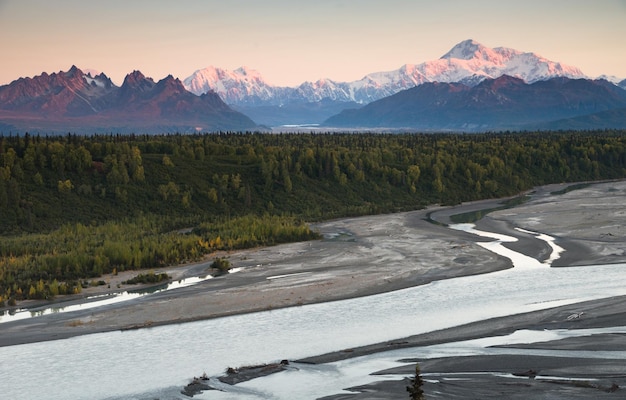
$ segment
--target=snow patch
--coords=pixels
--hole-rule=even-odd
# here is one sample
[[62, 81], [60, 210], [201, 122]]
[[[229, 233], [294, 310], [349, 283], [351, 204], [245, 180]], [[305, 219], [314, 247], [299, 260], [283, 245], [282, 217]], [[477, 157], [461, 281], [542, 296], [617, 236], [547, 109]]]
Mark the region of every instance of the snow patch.
[[83, 75], [83, 77], [88, 84], [91, 85], [95, 84], [96, 86], [101, 88], [105, 88], [106, 86], [105, 82], [102, 81], [91, 77], [90, 75]]

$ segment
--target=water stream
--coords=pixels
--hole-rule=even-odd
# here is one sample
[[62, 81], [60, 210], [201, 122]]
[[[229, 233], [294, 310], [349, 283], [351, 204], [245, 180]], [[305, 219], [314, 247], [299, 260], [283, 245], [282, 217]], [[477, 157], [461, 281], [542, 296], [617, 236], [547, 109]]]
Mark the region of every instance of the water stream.
[[[3, 323], [58, 313], [65, 313], [105, 306], [119, 303], [156, 293], [173, 290], [195, 285], [199, 283], [213, 278], [212, 274], [203, 276], [185, 278], [155, 287], [150, 287], [145, 289], [120, 291], [102, 295], [90, 296], [86, 298], [80, 303], [71, 305], [62, 305], [64, 304], [26, 309], [18, 309], [14, 311], [0, 314], [0, 324]], [[229, 274], [240, 272], [243, 268], [233, 268], [228, 271]]]
[[[626, 351], [577, 351], [501, 348], [488, 347], [493, 346], [536, 342], [597, 334], [626, 333], [626, 326], [602, 329], [539, 331], [520, 330], [508, 335], [429, 346], [395, 350], [321, 365], [313, 365], [292, 363], [290, 370], [266, 377], [238, 384], [234, 387], [218, 383], [214, 386], [224, 391], [208, 391], [193, 397], [199, 399], [240, 400], [281, 399], [291, 399], [295, 398], [310, 399], [342, 393], [350, 393], [342, 388], [356, 387], [376, 381], [391, 380], [399, 380], [403, 376], [378, 374], [374, 378], [368, 374], [400, 366], [407, 364], [397, 360], [410, 358], [422, 360], [432, 358], [485, 355], [520, 354], [526, 356], [531, 355], [582, 358], [626, 359]], [[425, 380], [436, 381], [439, 374], [423, 374]], [[500, 372], [494, 371], [490, 374], [503, 376]], [[472, 373], [464, 372], [460, 376], [466, 377]], [[446, 379], [455, 374], [446, 373]], [[537, 379], [547, 378], [538, 375]], [[476, 374], [485, 374], [489, 372], [481, 372]]]
[[[229, 366], [236, 367], [289, 359], [296, 359], [348, 348], [400, 338], [481, 320], [583, 301], [626, 294], [623, 284], [623, 264], [568, 268], [555, 268], [507, 249], [498, 241], [510, 241], [514, 238], [499, 236], [497, 241], [483, 245], [512, 259], [516, 268], [487, 274], [444, 280], [413, 288], [361, 298], [303, 306], [141, 330], [88, 335], [69, 339], [0, 348], [0, 381], [4, 382], [2, 396], [13, 399], [159, 399], [185, 398], [179, 391], [191, 378], [202, 374], [219, 375]], [[313, 398], [340, 392], [344, 388], [372, 381], [371, 372], [397, 365], [395, 359], [413, 356], [404, 349], [401, 357], [383, 354], [326, 365], [306, 367], [255, 380], [230, 388], [233, 392], [206, 391], [198, 398], [213, 399], [231, 398], [276, 399]], [[460, 229], [473, 230], [471, 225], [461, 225]], [[537, 236], [550, 243], [550, 237]], [[308, 394], [298, 392], [307, 386]]]

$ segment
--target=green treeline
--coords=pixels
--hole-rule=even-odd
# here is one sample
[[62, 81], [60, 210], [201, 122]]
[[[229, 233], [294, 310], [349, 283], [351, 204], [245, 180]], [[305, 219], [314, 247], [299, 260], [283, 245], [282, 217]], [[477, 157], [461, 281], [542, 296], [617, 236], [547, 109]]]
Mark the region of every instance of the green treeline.
[[42, 298], [81, 290], [78, 281], [115, 270], [155, 268], [196, 259], [218, 249], [233, 249], [315, 238], [303, 221], [416, 209], [432, 203], [453, 204], [463, 201], [514, 195], [532, 187], [549, 183], [626, 178], [626, 145], [623, 131], [596, 132], [510, 133], [465, 135], [457, 134], [279, 134], [234, 133], [191, 135], [73, 135], [48, 137], [24, 135], [0, 137], [0, 299]]
[[0, 244], [0, 300], [45, 299], [61, 294], [80, 293], [81, 282], [89, 278], [97, 278], [103, 274], [120, 272], [125, 270], [152, 269], [200, 259], [204, 255], [220, 250], [229, 250], [245, 248], [253, 246], [314, 239], [318, 237], [307, 225], [292, 217], [265, 214], [261, 216], [244, 216], [217, 220], [212, 223], [201, 223], [195, 228], [176, 231], [166, 231], [174, 224], [186, 221], [152, 215], [114, 221], [88, 227], [81, 223], [67, 224], [51, 232], [4, 236]]

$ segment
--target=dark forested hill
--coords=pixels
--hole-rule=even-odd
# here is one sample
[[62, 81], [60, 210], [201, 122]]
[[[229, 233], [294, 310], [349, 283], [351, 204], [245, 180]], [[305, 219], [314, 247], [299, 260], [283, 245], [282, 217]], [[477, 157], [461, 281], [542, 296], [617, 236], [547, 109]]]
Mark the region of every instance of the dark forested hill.
[[[487, 131], [532, 129], [602, 129], [608, 126], [626, 129], [626, 120], [603, 121], [603, 112], [626, 107], [626, 91], [606, 81], [596, 80], [557, 78], [528, 84], [519, 79], [504, 75], [496, 79], [488, 79], [473, 87], [457, 83], [426, 83], [369, 104], [357, 110], [347, 110], [325, 121], [326, 126], [372, 128], [405, 128], [434, 131]], [[587, 119], [577, 127], [575, 118], [593, 114], [597, 117]], [[568, 119], [568, 124], [561, 126], [556, 121]]]
[[528, 126], [529, 129], [558, 130], [585, 130], [608, 129], [622, 129], [626, 123], [626, 107], [584, 115], [576, 117], [563, 119], [555, 121]]
[[131, 217], [141, 213], [205, 216], [261, 214], [269, 210], [315, 219], [419, 207], [431, 203], [448, 203], [509, 195], [543, 183], [624, 177], [626, 152], [622, 131], [588, 133], [564, 133], [452, 135], [402, 134], [398, 135], [348, 134], [223, 134], [148, 136], [121, 135], [45, 137], [26, 135], [0, 138], [0, 232], [39, 231], [57, 227], [66, 222], [96, 223], [113, 218]]

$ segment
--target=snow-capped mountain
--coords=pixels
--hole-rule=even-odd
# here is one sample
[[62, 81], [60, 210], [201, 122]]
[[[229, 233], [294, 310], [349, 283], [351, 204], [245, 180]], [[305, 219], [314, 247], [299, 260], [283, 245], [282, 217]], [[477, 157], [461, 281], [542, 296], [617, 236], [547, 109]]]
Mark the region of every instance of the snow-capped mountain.
[[427, 62], [417, 67], [432, 81], [447, 82], [462, 82], [468, 79], [472, 82], [478, 83], [483, 80], [489, 78], [494, 79], [501, 76], [506, 75], [522, 79], [527, 83], [532, 83], [557, 77], [565, 77], [573, 79], [584, 78], [589, 78], [577, 68], [548, 60], [534, 53], [527, 53], [504, 47], [490, 48], [472, 40], [467, 40], [458, 44], [438, 60]]
[[577, 68], [551, 61], [534, 53], [529, 53], [503, 47], [489, 48], [473, 40], [467, 40], [458, 44], [439, 59], [418, 64], [407, 64], [396, 70], [369, 74], [359, 80], [350, 82], [338, 82], [328, 79], [322, 79], [315, 82], [305, 82], [295, 88], [274, 86], [267, 83], [258, 72], [247, 68], [240, 68], [234, 71], [229, 71], [213, 67], [196, 71], [183, 82], [188, 91], [198, 94], [213, 90], [228, 104], [239, 105], [282, 105], [294, 102], [318, 102], [324, 100], [365, 104], [427, 82], [460, 82], [470, 86], [474, 86], [486, 79], [494, 79], [506, 74], [531, 83], [556, 77], [579, 78], [589, 78]]
[[293, 89], [275, 86], [268, 84], [263, 78], [260, 73], [255, 70], [245, 67], [241, 67], [233, 71], [227, 70], [211, 66], [204, 69], [198, 70], [183, 81], [184, 86], [192, 93], [199, 95], [212, 91], [216, 92], [224, 101], [230, 104], [247, 105], [276, 104], [280, 104], [280, 99], [287, 97]]

